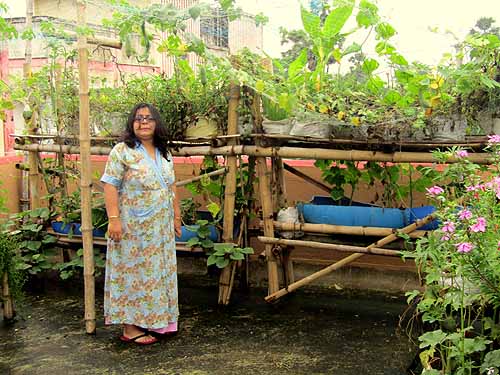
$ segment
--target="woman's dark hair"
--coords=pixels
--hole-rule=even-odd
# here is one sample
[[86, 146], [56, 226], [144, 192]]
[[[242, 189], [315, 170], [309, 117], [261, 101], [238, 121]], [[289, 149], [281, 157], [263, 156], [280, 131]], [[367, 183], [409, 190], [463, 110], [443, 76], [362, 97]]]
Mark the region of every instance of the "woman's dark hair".
[[146, 103], [139, 103], [133, 107], [133, 108], [128, 116], [126, 127], [122, 135], [121, 139], [129, 148], [135, 148], [137, 143], [139, 141], [134, 132], [134, 124], [137, 111], [143, 108], [148, 108], [151, 114], [151, 116], [155, 121], [156, 125], [153, 137], [153, 144], [160, 152], [162, 156], [168, 160], [169, 151], [168, 146], [168, 137], [167, 130], [163, 121], [162, 120], [158, 111], [152, 104]]

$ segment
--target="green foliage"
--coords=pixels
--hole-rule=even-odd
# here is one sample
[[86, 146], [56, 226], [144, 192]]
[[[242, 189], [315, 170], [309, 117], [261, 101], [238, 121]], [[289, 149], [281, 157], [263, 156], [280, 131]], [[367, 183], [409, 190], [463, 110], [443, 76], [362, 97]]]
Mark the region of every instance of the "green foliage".
[[244, 260], [246, 255], [252, 254], [254, 253], [253, 249], [249, 247], [243, 248], [238, 247], [232, 243], [217, 243], [213, 245], [213, 250], [208, 252], [209, 256], [207, 260], [207, 266], [215, 265], [219, 268], [224, 268], [229, 265], [231, 261], [239, 261]]
[[21, 262], [18, 267], [32, 275], [52, 269], [54, 263], [53, 258], [56, 253], [54, 248], [57, 238], [49, 234], [46, 229], [52, 217], [49, 208], [37, 208], [37, 209], [25, 211], [14, 215], [12, 221], [8, 224], [11, 230], [10, 234], [17, 237], [19, 254]]
[[497, 312], [500, 305], [500, 238], [498, 230], [500, 223], [500, 211], [498, 204], [500, 185], [498, 152], [500, 145], [498, 136], [491, 136], [487, 151], [491, 152], [493, 167], [484, 174], [483, 168], [471, 162], [464, 149], [454, 148], [434, 154], [441, 163], [447, 163], [451, 157], [458, 159], [458, 163], [447, 165], [442, 172], [435, 176], [435, 186], [428, 189], [428, 194], [438, 208], [436, 215], [441, 223], [439, 228], [428, 237], [417, 241], [416, 252], [407, 252], [404, 256], [414, 258], [424, 282], [424, 290], [409, 293], [409, 303], [416, 301], [419, 314], [428, 329], [419, 338], [421, 349], [420, 358], [423, 368], [441, 373], [465, 374], [474, 373], [497, 373], [498, 363], [498, 346], [500, 335], [500, 323]]
[[7, 275], [10, 293], [16, 300], [22, 297], [22, 290], [25, 280], [25, 276], [18, 254], [18, 239], [6, 232], [0, 232], [0, 280], [6, 272]]
[[[55, 264], [53, 268], [58, 271], [61, 279], [66, 280], [72, 277], [76, 274], [81, 272], [84, 266], [83, 257], [83, 249], [79, 249], [70, 261]], [[99, 276], [104, 268], [105, 266], [104, 254], [101, 253], [99, 249], [94, 249], [94, 262], [96, 269], [96, 275]]]

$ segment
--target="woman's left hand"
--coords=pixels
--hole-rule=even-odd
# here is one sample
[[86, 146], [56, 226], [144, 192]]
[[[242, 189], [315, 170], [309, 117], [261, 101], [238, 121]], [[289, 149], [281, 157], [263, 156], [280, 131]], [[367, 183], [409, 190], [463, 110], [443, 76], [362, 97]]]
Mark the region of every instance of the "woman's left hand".
[[176, 219], [178, 218], [174, 219], [174, 227], [176, 236], [180, 238], [182, 233], [182, 223], [181, 219]]

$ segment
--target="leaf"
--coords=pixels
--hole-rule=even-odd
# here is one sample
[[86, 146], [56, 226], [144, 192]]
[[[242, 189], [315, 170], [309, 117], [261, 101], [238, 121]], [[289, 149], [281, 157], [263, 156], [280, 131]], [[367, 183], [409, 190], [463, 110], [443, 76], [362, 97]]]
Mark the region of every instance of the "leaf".
[[257, 92], [262, 93], [264, 90], [265, 86], [264, 81], [259, 79], [260, 80], [257, 80], [255, 84], [255, 88]]
[[395, 64], [402, 66], [408, 66], [408, 63], [406, 59], [401, 55], [397, 53], [393, 53], [390, 57], [390, 61], [394, 63]]
[[485, 356], [484, 360], [481, 366], [481, 371], [484, 372], [489, 368], [496, 367], [500, 367], [500, 351], [499, 349], [488, 352]]
[[362, 48], [362, 46], [357, 43], [353, 42], [355, 43], [352, 44], [344, 50], [343, 55], [344, 56], [348, 55], [348, 54], [360, 52]]
[[307, 49], [304, 48], [299, 55], [290, 65], [288, 69], [288, 80], [292, 79], [298, 75], [304, 68], [307, 63]]
[[199, 238], [197, 237], [192, 237], [194, 238], [190, 238], [186, 243], [186, 246], [190, 247], [194, 247], [200, 244]]
[[396, 32], [394, 28], [389, 24], [385, 22], [381, 22], [383, 23], [378, 24], [375, 29], [378, 36], [383, 39], [386, 40], [390, 38], [395, 35]]
[[219, 258], [213, 254], [211, 255], [207, 258], [207, 266], [210, 266], [216, 264], [216, 263]]
[[229, 264], [230, 260], [226, 258], [218, 258], [216, 262], [216, 266], [221, 269], [226, 267]]
[[320, 17], [308, 11], [303, 7], [301, 7], [301, 15], [303, 26], [306, 32], [310, 35], [312, 39], [317, 39], [320, 37], [321, 29], [321, 21]]
[[419, 341], [422, 343], [418, 347], [423, 348], [430, 346], [430, 347], [434, 347], [437, 345], [443, 343], [447, 336], [443, 331], [439, 330], [434, 330], [436, 331], [427, 332], [419, 337]]
[[356, 19], [358, 26], [363, 27], [369, 27], [376, 24], [379, 20], [378, 11], [378, 7], [370, 1], [366, 0], [361, 0], [359, 6], [359, 10]]
[[230, 255], [230, 259], [235, 260], [244, 260], [245, 258], [243, 254], [241, 253], [235, 253]]
[[324, 38], [332, 38], [336, 36], [340, 31], [347, 21], [351, 15], [353, 10], [354, 4], [354, 0], [349, 0], [339, 7], [334, 9], [326, 18], [323, 25], [322, 34]]
[[207, 205], [207, 209], [211, 214], [213, 218], [217, 217], [218, 213], [220, 212], [221, 208], [217, 203], [213, 202], [212, 202]]
[[242, 248], [240, 251], [245, 254], [252, 254], [254, 253], [254, 249], [250, 247], [244, 247], [246, 248]]
[[365, 59], [362, 65], [362, 69], [367, 75], [371, 75], [373, 71], [375, 71], [379, 66], [379, 64], [377, 60], [369, 58]]
[[42, 242], [40, 241], [27, 241], [26, 243], [26, 247], [30, 250], [36, 251], [39, 250], [42, 244]]
[[391, 89], [386, 94], [383, 99], [384, 103], [389, 104], [387, 105], [392, 105], [396, 103], [400, 100], [401, 96], [401, 94], [395, 90]]

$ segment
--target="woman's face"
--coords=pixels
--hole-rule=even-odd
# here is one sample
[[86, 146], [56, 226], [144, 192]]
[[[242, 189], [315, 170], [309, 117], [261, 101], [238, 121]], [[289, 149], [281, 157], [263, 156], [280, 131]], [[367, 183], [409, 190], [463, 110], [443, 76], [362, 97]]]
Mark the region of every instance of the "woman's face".
[[135, 119], [133, 124], [134, 134], [141, 142], [145, 141], [149, 141], [153, 139], [156, 125], [156, 121], [152, 117], [149, 108], [145, 107], [137, 110], [135, 115]]

